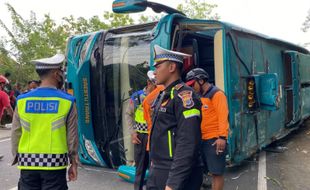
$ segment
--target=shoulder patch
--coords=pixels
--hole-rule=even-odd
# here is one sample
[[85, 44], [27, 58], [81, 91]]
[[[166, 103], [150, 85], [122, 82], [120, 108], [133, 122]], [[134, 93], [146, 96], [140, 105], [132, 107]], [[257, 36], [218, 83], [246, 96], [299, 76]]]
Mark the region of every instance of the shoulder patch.
[[177, 84], [174, 88], [176, 90], [182, 89], [181, 88], [185, 85], [182, 83]]
[[192, 108], [194, 105], [194, 100], [193, 102], [192, 94], [193, 92], [189, 90], [185, 90], [183, 91], [179, 93], [178, 92], [178, 96], [182, 99], [183, 105], [186, 108]]

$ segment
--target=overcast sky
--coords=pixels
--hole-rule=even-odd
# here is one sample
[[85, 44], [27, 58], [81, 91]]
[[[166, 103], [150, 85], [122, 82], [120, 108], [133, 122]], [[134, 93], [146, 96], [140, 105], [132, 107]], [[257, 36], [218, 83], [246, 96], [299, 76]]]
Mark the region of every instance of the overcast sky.
[[[307, 12], [310, 8], [310, 0], [226, 0], [210, 0], [206, 2], [218, 4], [218, 8], [214, 10], [221, 16], [220, 20], [232, 23], [273, 37], [285, 40], [297, 44], [303, 44], [310, 41], [310, 30], [307, 34], [301, 31], [302, 24], [307, 16]], [[76, 17], [82, 16], [88, 18], [95, 15], [101, 16], [104, 11], [111, 11], [112, 0], [88, 0], [84, 1], [78, 0], [0, 0], [0, 19], [4, 21], [6, 24], [10, 24], [10, 16], [7, 11], [5, 4], [7, 2], [11, 4], [24, 18], [29, 18], [30, 12], [31, 10], [35, 12], [38, 18], [42, 18], [45, 13], [50, 13], [53, 19], [60, 21], [62, 17], [73, 15]], [[180, 0], [165, 0], [164, 4], [174, 7], [182, 1]], [[153, 0], [151, 1], [164, 3], [163, 1], [157, 0]], [[0, 35], [4, 34], [3, 29], [0, 29]], [[154, 14], [150, 11], [144, 14]]]

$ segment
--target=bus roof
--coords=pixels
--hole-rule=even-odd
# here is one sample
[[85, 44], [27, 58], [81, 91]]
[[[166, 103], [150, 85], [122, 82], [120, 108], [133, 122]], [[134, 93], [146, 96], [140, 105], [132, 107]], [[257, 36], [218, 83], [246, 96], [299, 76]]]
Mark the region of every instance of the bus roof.
[[301, 52], [305, 54], [310, 54], [309, 50], [303, 47], [287, 41], [280, 39], [271, 37], [267, 35], [257, 32], [251, 30], [235, 25], [231, 23], [218, 21], [218, 22], [223, 24], [227, 28], [240, 32], [246, 33], [252, 35], [257, 36], [264, 39], [268, 40], [280, 45], [280, 44], [283, 45], [296, 49], [297, 49]]

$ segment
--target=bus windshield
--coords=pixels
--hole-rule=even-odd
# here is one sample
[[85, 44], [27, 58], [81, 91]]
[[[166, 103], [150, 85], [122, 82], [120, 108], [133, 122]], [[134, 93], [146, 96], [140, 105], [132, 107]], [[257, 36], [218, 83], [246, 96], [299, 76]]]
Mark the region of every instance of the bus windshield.
[[104, 41], [103, 56], [103, 70], [105, 78], [105, 117], [106, 122], [105, 122], [109, 129], [110, 140], [110, 148], [113, 155], [113, 150], [119, 152], [112, 157], [121, 157], [121, 162], [124, 162], [133, 160], [133, 149], [128, 128], [128, 124], [125, 119], [125, 112], [129, 104], [130, 94], [143, 89], [146, 85], [147, 74], [146, 74], [149, 69], [150, 51], [150, 43], [152, 39], [151, 32], [141, 32], [126, 34], [118, 34], [108, 33]]

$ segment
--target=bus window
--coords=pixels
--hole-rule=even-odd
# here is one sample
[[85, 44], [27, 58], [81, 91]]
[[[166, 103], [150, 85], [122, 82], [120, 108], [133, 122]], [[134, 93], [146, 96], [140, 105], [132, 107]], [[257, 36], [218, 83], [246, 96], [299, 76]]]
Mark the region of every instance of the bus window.
[[222, 33], [222, 29], [219, 24], [205, 23], [201, 23], [190, 22], [192, 23], [184, 22], [180, 22], [178, 27], [175, 28], [179, 31], [174, 32], [174, 38], [179, 40], [173, 40], [173, 49], [186, 53], [191, 54], [192, 57], [190, 69], [196, 67], [202, 68], [207, 71], [210, 77], [209, 82], [217, 85], [220, 89], [225, 90], [224, 85], [223, 57]]
[[109, 142], [112, 150], [118, 151], [121, 147], [123, 153], [125, 153], [125, 158], [123, 158], [123, 162], [127, 160], [133, 160], [133, 147], [128, 129], [128, 126], [124, 118], [125, 116], [125, 112], [129, 102], [130, 93], [143, 89], [146, 85], [146, 81], [147, 77], [146, 74], [149, 68], [150, 46], [151, 39], [151, 32], [140, 32], [142, 33], [120, 34], [114, 34], [112, 33], [108, 34], [104, 42], [103, 59], [105, 78], [105, 89], [106, 103], [105, 107], [106, 111], [106, 123], [109, 128], [111, 138], [115, 138], [119, 140]]

